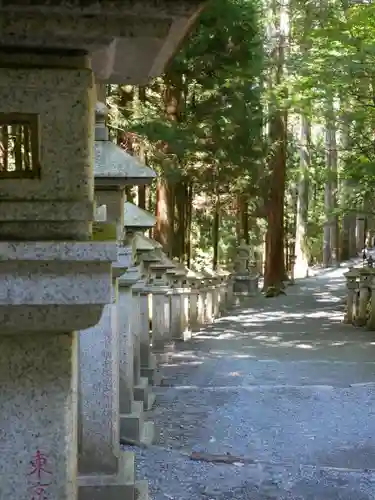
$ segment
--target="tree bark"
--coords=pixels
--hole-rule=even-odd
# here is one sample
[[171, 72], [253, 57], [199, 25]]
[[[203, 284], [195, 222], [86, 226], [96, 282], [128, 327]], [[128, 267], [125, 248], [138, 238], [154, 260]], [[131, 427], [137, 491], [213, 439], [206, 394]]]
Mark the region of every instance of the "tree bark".
[[176, 212], [177, 218], [176, 223], [176, 229], [174, 239], [174, 256], [178, 258], [183, 263], [185, 256], [185, 243], [186, 221], [186, 217], [187, 195], [185, 182], [180, 182], [175, 185], [175, 194]]
[[295, 253], [296, 259], [294, 269], [294, 277], [299, 278], [307, 277], [309, 262], [306, 245], [308, 219], [309, 187], [310, 150], [311, 125], [306, 115], [301, 115], [300, 143], [300, 176], [298, 184], [297, 204], [296, 215], [295, 248]]
[[187, 210], [186, 217], [186, 232], [185, 247], [186, 263], [187, 267], [190, 267], [191, 261], [191, 246], [192, 226], [193, 204], [193, 183], [189, 181], [187, 189], [187, 202], [186, 206]]
[[[285, 277], [284, 246], [284, 201], [286, 177], [286, 144], [287, 122], [287, 112], [274, 95], [273, 101], [270, 105], [269, 124], [269, 141], [272, 148], [268, 165], [269, 171], [269, 188], [267, 214], [267, 221], [264, 286], [265, 290], [272, 288], [278, 291], [283, 287], [283, 281]], [[288, 24], [284, 21], [288, 16], [287, 5], [273, 0], [272, 4], [273, 20], [273, 36], [276, 44], [272, 52], [273, 64], [273, 71], [270, 80], [270, 88], [277, 87], [279, 93], [286, 93], [286, 88], [284, 84], [285, 58]]]
[[272, 118], [270, 136], [275, 149], [274, 154], [270, 162], [270, 171], [271, 169], [269, 200], [267, 222], [265, 262], [264, 288], [266, 289], [270, 287], [281, 288], [285, 275], [284, 250], [284, 202], [286, 167], [286, 118], [284, 113], [278, 111]]
[[323, 251], [323, 266], [328, 267], [331, 265], [338, 265], [338, 246], [339, 242], [338, 233], [338, 217], [335, 211], [337, 208], [337, 156], [336, 133], [336, 125], [334, 117], [333, 102], [330, 98], [327, 103], [327, 110], [325, 136], [326, 160], [326, 171], [325, 194], [324, 198], [325, 202], [325, 219], [324, 228]]
[[220, 198], [218, 193], [216, 196], [214, 207], [214, 216], [212, 232], [213, 248], [213, 256], [212, 267], [215, 272], [218, 269], [219, 253], [219, 240], [220, 234], [219, 236], [220, 220]]
[[154, 230], [154, 239], [161, 243], [164, 250], [170, 258], [173, 254], [173, 225], [174, 221], [173, 208], [173, 194], [171, 191], [170, 186], [164, 178], [160, 178], [157, 183], [156, 192], [156, 208], [155, 213], [157, 220]]

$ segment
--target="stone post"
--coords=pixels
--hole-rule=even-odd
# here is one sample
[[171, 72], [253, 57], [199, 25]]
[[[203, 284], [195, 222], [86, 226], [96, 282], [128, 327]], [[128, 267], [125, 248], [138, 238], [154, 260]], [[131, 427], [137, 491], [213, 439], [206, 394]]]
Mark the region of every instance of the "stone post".
[[202, 279], [200, 281], [198, 291], [199, 291], [198, 298], [198, 321], [200, 325], [205, 325], [206, 307], [207, 289], [205, 285], [205, 281], [202, 275]]
[[199, 296], [199, 278], [198, 274], [191, 271], [187, 278], [190, 289], [189, 300], [189, 324], [192, 331], [196, 331], [200, 329], [199, 316], [199, 310], [198, 306]]
[[169, 297], [170, 287], [165, 273], [168, 268], [169, 270], [171, 266], [161, 263], [150, 264], [150, 270], [151, 274], [149, 288], [152, 294], [152, 346], [154, 351], [163, 351], [165, 346], [170, 340], [170, 301]]
[[[150, 344], [148, 317], [148, 293], [146, 290], [146, 281], [143, 276], [132, 288], [134, 305], [135, 317], [136, 318], [134, 331], [136, 338], [136, 348], [134, 351], [134, 379], [135, 383], [134, 388], [134, 397], [136, 401], [142, 401], [145, 410], [150, 410], [152, 407], [155, 400], [155, 396], [152, 392], [149, 382], [149, 376], [142, 376], [142, 364], [144, 368], [144, 360], [142, 360], [142, 350], [144, 357], [145, 337], [148, 337], [148, 344]], [[151, 353], [149, 351], [149, 355], [147, 367], [149, 367]]]
[[370, 304], [368, 320], [366, 326], [368, 330], [373, 331], [375, 330], [375, 275], [372, 271], [370, 277], [371, 283], [371, 287]]
[[221, 270], [219, 272], [220, 279], [219, 290], [219, 310], [220, 314], [224, 313], [227, 308], [227, 296], [228, 280], [229, 274], [227, 271]]
[[367, 310], [368, 302], [371, 296], [371, 290], [372, 274], [370, 268], [363, 268], [359, 270], [359, 298], [358, 313], [355, 322], [357, 326], [362, 326], [366, 325], [367, 321]]
[[[137, 261], [140, 262], [143, 270], [143, 279], [136, 284], [132, 291], [136, 293], [136, 299], [139, 305], [140, 339], [140, 358], [141, 376], [148, 380], [148, 383], [152, 385], [159, 383], [159, 374], [157, 369], [155, 357], [151, 350], [151, 339], [150, 322], [152, 307], [152, 296], [149, 284], [152, 273], [150, 270], [150, 265], [160, 262], [162, 260], [156, 254], [155, 249], [160, 247], [158, 243], [142, 235], [137, 234], [134, 239], [134, 246], [137, 252]], [[150, 395], [148, 407], [152, 404], [154, 398]]]
[[106, 306], [99, 323], [90, 329], [81, 332], [79, 341], [80, 349], [80, 359], [79, 442], [79, 457], [78, 468], [80, 475], [79, 482], [80, 486], [79, 497], [83, 499], [90, 498], [90, 489], [100, 486], [110, 477], [119, 484], [125, 484], [125, 462], [120, 451], [119, 418], [119, 323], [117, 302], [118, 298], [118, 286], [117, 279], [125, 269], [121, 267], [113, 267], [112, 303]]
[[248, 269], [250, 256], [250, 251], [248, 246], [244, 240], [242, 240], [236, 251], [236, 255], [234, 263], [233, 284], [233, 292], [236, 302], [240, 302], [243, 297], [247, 297], [252, 295], [252, 277], [251, 277]]
[[214, 272], [211, 280], [212, 294], [212, 321], [213, 321], [220, 316], [220, 291], [221, 279], [217, 272]]
[[347, 302], [346, 306], [347, 310], [344, 318], [344, 322], [350, 324], [353, 322], [354, 310], [354, 300], [355, 292], [358, 286], [357, 282], [358, 272], [351, 267], [348, 272], [344, 274], [346, 278], [347, 298]]
[[214, 292], [215, 288], [213, 284], [212, 279], [208, 278], [205, 278], [206, 299], [205, 316], [205, 324], [209, 324], [213, 323], [214, 317], [213, 305], [214, 296]]
[[119, 278], [120, 292], [120, 298], [119, 302], [120, 308], [121, 341], [120, 344], [120, 437], [122, 442], [126, 443], [149, 444], [153, 441], [154, 433], [154, 426], [153, 422], [144, 420], [144, 401], [136, 400], [135, 395], [140, 387], [141, 383], [139, 372], [140, 370], [140, 340], [136, 333], [137, 326], [137, 302], [133, 294], [132, 288], [142, 276], [137, 267], [132, 267]]
[[191, 289], [186, 278], [183, 283], [183, 287], [181, 297], [181, 303], [182, 301], [181, 310], [181, 330], [182, 334], [180, 340], [185, 341], [191, 338], [192, 331], [190, 325], [190, 303]]
[[150, 385], [157, 385], [159, 380], [155, 357], [151, 349], [150, 313], [150, 290], [147, 281], [139, 292], [137, 296], [139, 302], [140, 316], [140, 326], [141, 330], [140, 343], [140, 356], [141, 376], [147, 378]]
[[172, 287], [169, 295], [170, 299], [171, 337], [174, 340], [180, 340], [184, 341], [191, 337], [191, 333], [189, 329], [189, 289], [185, 284], [187, 272], [177, 264], [177, 267], [174, 271], [174, 278]]
[[229, 308], [233, 307], [234, 303], [234, 279], [232, 275], [229, 275], [226, 284], [226, 303], [228, 308]]

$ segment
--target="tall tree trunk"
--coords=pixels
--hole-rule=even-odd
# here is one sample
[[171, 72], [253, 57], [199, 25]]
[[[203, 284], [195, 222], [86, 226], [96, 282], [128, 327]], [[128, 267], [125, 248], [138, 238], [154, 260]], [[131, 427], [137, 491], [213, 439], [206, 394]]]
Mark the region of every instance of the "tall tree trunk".
[[265, 268], [264, 284], [264, 288], [274, 287], [277, 289], [282, 287], [282, 283], [285, 277], [284, 248], [284, 202], [286, 167], [286, 119], [285, 114], [279, 111], [273, 118], [270, 125], [271, 129], [270, 133], [275, 150], [274, 154], [270, 162], [271, 176], [267, 222]]
[[[343, 210], [342, 223], [340, 257], [341, 260], [347, 260], [356, 255], [356, 238], [355, 234], [356, 230], [356, 216], [352, 209], [352, 201], [351, 196], [353, 189], [352, 183], [348, 179], [343, 179], [341, 183], [340, 194], [340, 204]], [[342, 122], [341, 135], [341, 151], [345, 154], [350, 150], [351, 144], [349, 121], [349, 115], [344, 111], [341, 122]], [[345, 168], [344, 160], [341, 160], [342, 168]], [[342, 105], [344, 109], [345, 101], [343, 101]]]
[[186, 185], [183, 181], [175, 184], [175, 199], [177, 216], [176, 221], [176, 227], [174, 241], [174, 256], [178, 258], [182, 262], [185, 256], [185, 241], [186, 219], [186, 212], [187, 198]]
[[173, 237], [173, 225], [174, 221], [173, 210], [171, 210], [173, 203], [172, 199], [173, 195], [170, 189], [170, 185], [163, 178], [159, 178], [157, 182], [156, 193], [156, 208], [155, 213], [157, 220], [154, 230], [154, 239], [161, 243], [164, 251], [170, 256], [172, 256], [173, 248], [172, 249]]
[[[272, 149], [268, 166], [270, 174], [267, 216], [266, 252], [264, 283], [265, 290], [272, 288], [278, 291], [283, 287], [283, 281], [285, 277], [284, 246], [284, 202], [286, 175], [286, 144], [287, 122], [287, 112], [275, 97], [270, 106], [269, 125], [269, 141]], [[288, 38], [288, 24], [285, 20], [288, 16], [287, 5], [273, 0], [272, 9], [274, 18], [273, 35], [276, 42], [273, 52], [273, 64], [274, 70], [270, 83], [271, 89], [274, 85], [279, 91], [284, 92], [286, 98], [286, 88], [284, 84], [285, 58], [286, 42]]]
[[147, 186], [143, 185], [144, 186], [138, 186], [138, 206], [143, 209], [146, 210], [147, 191]]
[[335, 211], [337, 208], [337, 160], [336, 127], [333, 106], [333, 99], [327, 100], [327, 111], [325, 131], [326, 164], [325, 201], [325, 218], [324, 229], [323, 252], [323, 266], [327, 267], [338, 264], [338, 246], [339, 242], [338, 233], [338, 217]]
[[219, 236], [220, 220], [220, 197], [217, 193], [214, 205], [214, 216], [212, 232], [213, 250], [213, 258], [212, 267], [215, 272], [218, 268], [219, 252], [219, 240], [220, 234]]
[[298, 185], [297, 198], [296, 221], [295, 244], [295, 254], [296, 258], [294, 270], [294, 277], [299, 278], [307, 277], [309, 262], [306, 245], [308, 219], [309, 187], [310, 150], [311, 125], [306, 115], [301, 115], [300, 143], [300, 175]]
[[[164, 163], [164, 178], [162, 182], [158, 182], [158, 188], [157, 207], [156, 214], [157, 218], [162, 217], [161, 221], [157, 221], [155, 237], [163, 246], [164, 250], [172, 257], [175, 251], [174, 236], [175, 238], [175, 204], [176, 200], [175, 195], [175, 182], [171, 180], [171, 174], [179, 169], [178, 163], [169, 158]], [[183, 100], [183, 74], [169, 70], [164, 76], [163, 94], [162, 95], [166, 119], [172, 122], [179, 122], [182, 116]], [[169, 145], [166, 143], [166, 153], [169, 149]], [[164, 226], [165, 230], [161, 230]], [[181, 251], [179, 246], [179, 254]]]
[[246, 194], [242, 194], [239, 196], [240, 218], [239, 216], [240, 223], [240, 227], [241, 235], [240, 240], [244, 240], [248, 245], [250, 241], [249, 228], [249, 208], [248, 199]]
[[186, 248], [185, 246], [186, 264], [189, 268], [191, 264], [191, 246], [192, 226], [193, 204], [193, 183], [189, 181], [187, 192], [187, 202], [186, 206], [187, 210], [186, 217], [186, 237], [185, 242]]

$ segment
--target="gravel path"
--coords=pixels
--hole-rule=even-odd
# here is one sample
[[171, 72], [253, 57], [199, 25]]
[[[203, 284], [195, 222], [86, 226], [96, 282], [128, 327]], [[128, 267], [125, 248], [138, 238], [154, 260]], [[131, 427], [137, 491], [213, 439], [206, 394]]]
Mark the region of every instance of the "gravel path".
[[[196, 335], [192, 341], [181, 346], [179, 351], [171, 353], [168, 363], [162, 366], [164, 385], [156, 388], [157, 404], [151, 415], [159, 429], [160, 436], [155, 445], [145, 450], [136, 450], [139, 476], [149, 479], [152, 500], [230, 500], [279, 500], [283, 499], [308, 500], [375, 500], [375, 333], [342, 324], [344, 287], [343, 269], [321, 274], [287, 290], [288, 295], [272, 299], [256, 298]], [[227, 453], [248, 458], [246, 463], [222, 464], [192, 461], [189, 457], [192, 451], [223, 455]]]

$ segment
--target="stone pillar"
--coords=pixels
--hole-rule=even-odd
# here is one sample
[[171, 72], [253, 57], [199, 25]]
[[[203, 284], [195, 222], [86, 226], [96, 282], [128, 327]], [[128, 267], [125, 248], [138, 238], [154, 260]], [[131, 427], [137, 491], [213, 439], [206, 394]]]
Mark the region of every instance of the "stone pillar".
[[[152, 392], [149, 382], [148, 376], [142, 376], [142, 361], [141, 350], [143, 350], [143, 356], [144, 354], [144, 348], [145, 336], [148, 336], [148, 343], [150, 343], [148, 320], [148, 295], [144, 293], [146, 284], [144, 277], [132, 287], [134, 308], [134, 316], [135, 320], [134, 325], [135, 344], [134, 353], [134, 397], [136, 401], [141, 401], [143, 404], [144, 410], [150, 410], [152, 407], [155, 400], [155, 396]], [[147, 319], [147, 327], [145, 324], [145, 319]]]
[[355, 321], [357, 326], [362, 326], [366, 325], [367, 321], [367, 310], [368, 302], [370, 298], [371, 294], [371, 283], [372, 279], [371, 270], [368, 268], [363, 268], [359, 270], [359, 298], [358, 313]]
[[150, 290], [146, 283], [142, 290], [139, 291], [138, 297], [140, 312], [140, 323], [141, 327], [140, 346], [140, 354], [141, 376], [146, 377], [151, 385], [157, 385], [159, 380], [155, 357], [152, 352], [151, 347], [150, 315]]
[[357, 252], [361, 252], [363, 250], [365, 243], [365, 216], [361, 214], [356, 216], [356, 242]]
[[192, 331], [190, 324], [190, 305], [191, 289], [188, 285], [186, 280], [184, 284], [181, 296], [181, 300], [182, 304], [181, 309], [181, 327], [182, 335], [181, 340], [185, 341], [190, 339]]
[[[135, 378], [134, 352], [139, 352], [138, 338], [134, 333], [134, 317], [137, 313], [136, 306], [136, 301], [133, 295], [132, 288], [142, 276], [136, 267], [132, 267], [119, 278], [120, 290], [120, 301], [119, 299], [121, 332], [120, 339], [120, 435], [121, 441], [125, 443], [144, 444], [150, 444], [154, 436], [154, 427], [153, 422], [145, 422], [144, 417], [144, 401], [139, 401], [134, 398], [135, 388], [140, 381], [138, 373]], [[137, 373], [140, 369], [140, 365], [136, 367]]]
[[164, 347], [170, 340], [170, 301], [169, 296], [170, 288], [167, 283], [167, 279], [165, 275], [165, 267], [160, 264], [156, 264], [149, 266], [152, 273], [150, 281], [150, 288], [152, 295], [152, 346], [154, 351], [163, 351]]
[[227, 307], [227, 282], [229, 273], [225, 272], [226, 271], [221, 271], [220, 273], [219, 294], [219, 312], [220, 314], [224, 313]]
[[220, 309], [220, 279], [218, 276], [214, 278], [212, 287], [213, 305], [213, 319], [215, 319], [219, 317]]
[[232, 276], [233, 282], [233, 291], [235, 298], [240, 302], [242, 298], [254, 295], [254, 285], [257, 281], [254, 284], [254, 277], [252, 277], [249, 271], [250, 255], [250, 249], [243, 239], [237, 250], [234, 265], [234, 272]]
[[205, 279], [206, 300], [205, 309], [205, 323], [210, 325], [213, 321], [213, 305], [214, 287], [211, 280], [209, 279]]
[[114, 279], [112, 287], [112, 303], [106, 306], [99, 323], [95, 326], [80, 333], [79, 343], [80, 347], [80, 369], [79, 432], [79, 458], [78, 467], [80, 475], [80, 485], [83, 489], [81, 495], [81, 487], [79, 498], [88, 498], [89, 491], [84, 488], [101, 484], [103, 477], [112, 476], [120, 482], [122, 473], [120, 460], [119, 427], [119, 331], [117, 301], [118, 297], [118, 286], [116, 277], [124, 270], [113, 269]]
[[90, 327], [99, 321], [104, 304], [110, 301], [110, 267], [117, 254], [113, 245], [89, 242], [93, 217], [93, 175], [91, 162], [93, 143], [93, 79], [86, 57], [47, 53], [6, 52], [0, 54], [0, 114], [2, 127], [10, 137], [15, 126], [22, 127], [21, 158], [14, 154], [9, 143], [6, 162], [2, 154], [0, 172], [0, 407], [1, 450], [3, 455], [1, 466], [0, 497], [6, 499], [50, 498], [64, 500], [75, 500], [77, 496], [77, 437], [78, 347], [76, 331]]
[[192, 331], [198, 331], [200, 326], [199, 323], [199, 311], [198, 307], [199, 293], [198, 287], [200, 283], [196, 277], [192, 277], [188, 279], [189, 287], [190, 285], [189, 304], [189, 324]]
[[229, 308], [233, 306], [234, 302], [234, 280], [232, 275], [230, 275], [227, 280], [226, 287], [226, 303]]
[[368, 330], [374, 331], [375, 329], [375, 274], [371, 273], [371, 286], [370, 307], [368, 320], [366, 325]]
[[200, 325], [204, 325], [205, 323], [206, 307], [207, 289], [203, 280], [202, 279], [199, 287], [198, 304], [198, 321]]
[[183, 282], [184, 275], [181, 273], [174, 276], [175, 277], [174, 283], [169, 294], [170, 302], [170, 335], [173, 340], [180, 340], [184, 341], [190, 338], [190, 334], [188, 320], [188, 312], [189, 306], [188, 302], [189, 298], [189, 291]]
[[344, 322], [350, 324], [353, 322], [354, 317], [353, 312], [354, 314], [354, 300], [355, 292], [357, 288], [357, 281], [358, 273], [351, 267], [348, 272], [344, 274], [346, 278], [347, 298], [347, 302], [346, 306], [347, 310], [345, 315]]

